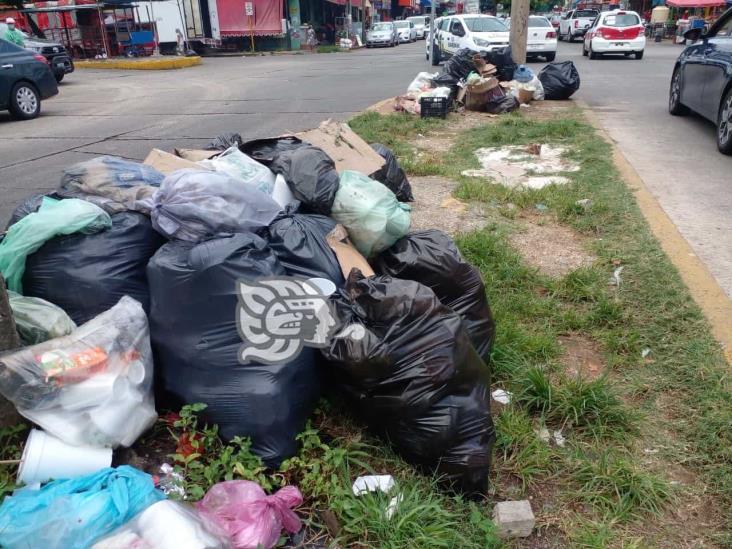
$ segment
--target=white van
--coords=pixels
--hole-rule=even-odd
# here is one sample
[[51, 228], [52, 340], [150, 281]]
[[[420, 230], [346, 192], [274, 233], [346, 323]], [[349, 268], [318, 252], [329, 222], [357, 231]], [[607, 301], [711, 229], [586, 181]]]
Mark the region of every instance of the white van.
[[443, 18], [436, 33], [436, 50], [431, 61], [433, 65], [438, 65], [440, 61], [448, 58], [460, 49], [467, 48], [477, 51], [490, 51], [503, 48], [509, 45], [509, 30], [502, 20], [496, 17], [488, 15], [470, 14], [463, 14]]

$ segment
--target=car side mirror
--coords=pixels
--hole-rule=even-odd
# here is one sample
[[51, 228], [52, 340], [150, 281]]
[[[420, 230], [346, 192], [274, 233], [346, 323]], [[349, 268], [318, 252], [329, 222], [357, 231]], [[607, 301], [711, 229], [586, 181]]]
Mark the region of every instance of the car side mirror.
[[699, 27], [693, 28], [688, 30], [683, 33], [684, 38], [688, 41], [695, 42], [701, 38], [703, 34], [703, 29]]

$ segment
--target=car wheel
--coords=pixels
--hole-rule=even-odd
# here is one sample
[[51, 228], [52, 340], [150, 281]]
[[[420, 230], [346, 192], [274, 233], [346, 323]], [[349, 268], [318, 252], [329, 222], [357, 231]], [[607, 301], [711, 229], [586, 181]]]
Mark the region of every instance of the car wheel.
[[567, 40], [569, 43], [573, 43], [574, 41], [574, 37], [571, 32], [570, 30], [567, 34]]
[[732, 155], [732, 88], [727, 91], [720, 106], [717, 124], [717, 143], [719, 151], [727, 155]]
[[555, 60], [556, 56], [556, 52], [551, 52], [553, 53], [547, 53], [545, 56], [547, 62], [552, 62]]
[[582, 55], [586, 57], [588, 56], [588, 52], [585, 46], [584, 42], [583, 41], [582, 54]]
[[57, 82], [58, 83], [59, 83], [64, 79], [65, 73], [55, 73], [54, 76]]
[[677, 116], [689, 114], [689, 109], [684, 105], [680, 101], [682, 85], [681, 82], [681, 72], [680, 67], [676, 67], [673, 74], [669, 94], [669, 113]]
[[644, 50], [639, 51], [635, 52], [635, 58], [636, 60], [640, 60], [642, 59], [644, 54]]
[[563, 41], [563, 39], [564, 39], [562, 34], [560, 33], [562, 32], [558, 32], [557, 35], [558, 42], [559, 41]]
[[593, 51], [592, 46], [592, 42], [590, 41], [588, 56], [589, 54], [589, 58], [593, 60], [598, 59], [599, 56], [600, 55]]
[[25, 82], [19, 82], [13, 87], [11, 92], [9, 109], [12, 115], [17, 119], [26, 120], [35, 118], [39, 115], [41, 106], [41, 99], [33, 85]]

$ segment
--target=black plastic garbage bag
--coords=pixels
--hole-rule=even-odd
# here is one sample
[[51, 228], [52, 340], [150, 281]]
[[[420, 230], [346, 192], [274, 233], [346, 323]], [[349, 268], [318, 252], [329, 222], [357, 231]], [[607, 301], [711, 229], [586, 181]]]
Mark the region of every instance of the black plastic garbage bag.
[[45, 196], [56, 199], [63, 199], [63, 197], [56, 192], [48, 192], [50, 193], [33, 195], [25, 199], [19, 204], [16, 207], [13, 211], [6, 227], [6, 230], [12, 225], [30, 213], [38, 211]]
[[472, 57], [479, 52], [466, 48], [460, 49], [444, 63], [442, 72], [450, 75], [458, 80], [467, 78], [470, 73], [476, 69], [475, 64]]
[[268, 229], [269, 245], [288, 275], [309, 278], [318, 277], [330, 280], [340, 287], [344, 282], [341, 269], [335, 254], [328, 244], [326, 237], [337, 225], [336, 221], [326, 216], [300, 214], [288, 212], [272, 222]]
[[267, 138], [245, 142], [239, 147], [241, 151], [250, 157], [265, 165], [269, 166], [281, 152], [297, 149], [305, 144], [298, 138], [293, 136], [285, 136], [287, 137]]
[[335, 168], [335, 163], [322, 149], [309, 145], [304, 145], [294, 149], [283, 151], [273, 160], [269, 167], [274, 172], [284, 177], [295, 197], [302, 202], [304, 209], [324, 215], [330, 215], [335, 195], [339, 187], [339, 176]]
[[354, 269], [343, 288], [331, 299], [342, 327], [361, 326], [362, 339], [335, 338], [323, 352], [338, 390], [374, 430], [387, 436], [400, 452], [415, 463], [435, 467], [457, 485], [480, 490], [485, 489], [493, 432], [489, 414], [484, 414], [482, 421], [470, 411], [476, 405], [460, 400], [479, 386], [484, 387], [473, 399], [481, 402], [479, 408], [488, 411], [487, 388], [489, 384], [489, 371], [472, 346], [463, 322], [459, 315], [441, 303], [432, 290], [417, 282], [384, 276], [365, 277]]
[[235, 146], [238, 147], [242, 144], [242, 138], [239, 133], [231, 132], [221, 134], [213, 139], [206, 148], [206, 150], [216, 150], [223, 151]]
[[385, 161], [385, 163], [380, 170], [371, 175], [371, 178], [379, 181], [388, 187], [396, 196], [399, 201], [404, 202], [409, 202], [414, 201], [412, 190], [407, 177], [404, 171], [399, 164], [397, 159], [389, 147], [376, 143], [370, 145], [372, 149], [378, 153]]
[[510, 94], [506, 94], [486, 103], [485, 108], [486, 112], [493, 114], [502, 114], [511, 112], [520, 108], [520, 103], [514, 95]]
[[149, 293], [145, 268], [150, 258], [165, 241], [153, 228], [149, 218], [137, 212], [121, 212], [111, 216], [113, 226], [108, 230], [92, 234], [77, 233], [53, 238], [26, 259], [26, 266], [23, 282], [24, 295], [41, 298], [60, 307], [79, 325], [89, 320], [114, 306], [125, 294], [139, 301], [147, 313], [149, 309]]
[[552, 100], [565, 100], [570, 98], [580, 87], [580, 76], [575, 66], [572, 61], [565, 61], [563, 62], [554, 62], [547, 65], [539, 72], [538, 77], [542, 84], [545, 94], [545, 99]]
[[456, 90], [460, 79], [450, 74], [443, 73], [432, 79], [432, 83], [434, 88], [441, 87], [448, 87]]
[[512, 50], [510, 46], [506, 46], [505, 48], [495, 50], [483, 54], [487, 62], [496, 66], [497, 70], [495, 77], [500, 81], [509, 81], [513, 80], [513, 75], [517, 65], [514, 63], [512, 56]]
[[199, 243], [171, 242], [163, 246], [150, 261], [148, 270], [151, 292], [150, 326], [152, 343], [156, 358], [156, 390], [161, 401], [175, 405], [200, 402], [208, 404], [204, 414], [208, 422], [218, 424], [222, 437], [228, 440], [235, 436], [252, 437], [252, 451], [273, 467], [297, 451], [296, 435], [301, 432], [319, 397], [319, 382], [314, 349], [304, 348], [297, 357], [287, 362], [271, 364], [240, 364], [239, 353], [243, 343], [237, 324], [237, 281], [284, 275], [284, 270], [265, 240], [252, 233], [240, 233]]
[[464, 260], [453, 240], [442, 231], [431, 229], [412, 233], [400, 239], [392, 246], [377, 257], [372, 264], [377, 273], [403, 279], [417, 281], [431, 288], [442, 303], [460, 315], [465, 322], [472, 343], [480, 357], [487, 357], [491, 350], [495, 334], [495, 325], [487, 298], [485, 287], [478, 269]]

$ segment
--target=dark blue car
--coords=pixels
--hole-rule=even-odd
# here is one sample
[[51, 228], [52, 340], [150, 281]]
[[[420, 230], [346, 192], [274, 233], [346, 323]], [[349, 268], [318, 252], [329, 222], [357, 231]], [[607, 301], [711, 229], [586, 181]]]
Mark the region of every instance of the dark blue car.
[[41, 108], [41, 101], [58, 93], [57, 83], [53, 73], [45, 58], [41, 55], [19, 47], [5, 40], [0, 39], [0, 110], [9, 110], [14, 117], [20, 119], [29, 119], [37, 117]]
[[671, 82], [669, 98], [669, 112], [674, 115], [683, 115], [692, 110], [717, 124], [717, 144], [721, 153], [732, 155], [732, 9], [729, 9], [704, 33], [702, 28], [691, 29], [684, 34], [687, 42], [691, 42], [680, 55], [676, 63]]

